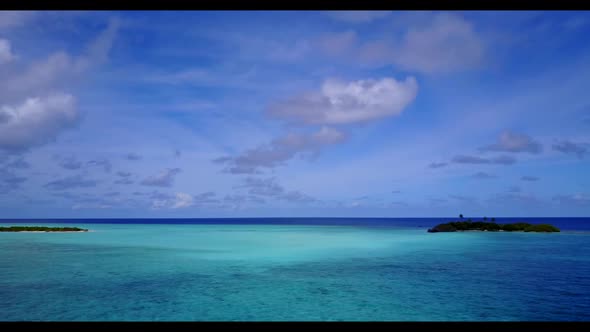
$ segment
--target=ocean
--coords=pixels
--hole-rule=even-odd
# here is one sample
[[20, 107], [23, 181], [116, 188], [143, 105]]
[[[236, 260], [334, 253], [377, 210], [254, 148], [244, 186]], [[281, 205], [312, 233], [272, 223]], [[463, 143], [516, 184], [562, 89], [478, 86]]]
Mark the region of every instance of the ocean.
[[552, 224], [562, 229], [560, 233], [483, 232], [427, 233], [426, 229], [451, 218], [264, 218], [260, 219], [92, 219], [0, 221], [0, 225], [68, 225], [91, 229], [86, 233], [0, 233], [0, 321], [590, 321], [590, 218], [496, 218], [496, 222], [517, 221]]

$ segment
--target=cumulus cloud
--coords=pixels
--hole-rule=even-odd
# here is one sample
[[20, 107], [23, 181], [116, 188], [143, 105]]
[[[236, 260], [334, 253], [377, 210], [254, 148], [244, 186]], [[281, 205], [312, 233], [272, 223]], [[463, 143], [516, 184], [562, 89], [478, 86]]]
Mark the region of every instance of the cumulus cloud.
[[455, 200], [461, 201], [464, 202], [469, 202], [471, 203], [475, 201], [476, 200], [475, 198], [470, 196], [454, 195], [449, 195], [449, 197]]
[[317, 199], [299, 191], [290, 191], [280, 196], [280, 199], [291, 202], [308, 203], [315, 202], [318, 200]]
[[276, 182], [276, 178], [270, 178], [264, 179], [247, 177], [244, 181], [244, 185], [237, 187], [240, 188], [245, 188], [249, 189], [248, 193], [252, 195], [269, 196], [278, 196], [284, 193], [284, 188]]
[[27, 169], [31, 167], [30, 163], [25, 160], [23, 159], [25, 158], [20, 157], [6, 164], [5, 167], [15, 169]]
[[312, 48], [310, 42], [306, 40], [297, 40], [293, 42], [289, 43], [284, 43], [267, 40], [260, 42], [261, 46], [267, 46], [265, 53], [260, 54], [267, 59], [272, 61], [283, 62], [288, 62], [295, 63], [304, 59], [309, 53]]
[[322, 51], [328, 54], [333, 55], [342, 54], [346, 52], [351, 50], [357, 41], [358, 38], [356, 32], [351, 30], [338, 33], [328, 34], [320, 37], [318, 41], [318, 45]]
[[152, 208], [157, 209], [162, 209], [164, 208], [175, 209], [193, 207], [198, 206], [202, 206], [206, 204], [213, 204], [221, 202], [213, 197], [217, 195], [213, 192], [207, 192], [194, 196], [186, 193], [178, 192], [173, 196], [165, 194], [160, 193], [156, 195], [152, 195]]
[[500, 204], [512, 203], [514, 202], [524, 204], [531, 204], [538, 205], [542, 203], [540, 199], [533, 194], [529, 193], [524, 193], [519, 191], [517, 192], [501, 193], [494, 195], [488, 199], [488, 201]]
[[521, 188], [517, 186], [513, 186], [509, 188], [508, 191], [508, 192], [513, 193], [521, 192]]
[[194, 203], [193, 197], [191, 195], [184, 193], [176, 193], [175, 198], [175, 199], [170, 207], [174, 209], [180, 208], [184, 208], [192, 206]]
[[81, 162], [77, 160], [73, 157], [63, 158], [59, 163], [59, 165], [63, 168], [67, 169], [72, 170], [80, 169], [82, 166], [82, 162]]
[[287, 191], [284, 187], [280, 185], [274, 177], [265, 179], [248, 177], [249, 178], [244, 179], [244, 184], [236, 188], [244, 188], [248, 190], [248, 194], [255, 196], [263, 196], [291, 202], [307, 203], [316, 201], [316, 199], [304, 193], [297, 191]]
[[363, 45], [359, 51], [361, 60], [369, 64], [392, 64], [404, 70], [413, 71], [430, 74], [435, 73], [444, 73], [475, 68], [483, 61], [485, 45], [471, 23], [459, 15], [452, 13], [437, 13], [430, 15], [429, 20], [418, 22], [410, 22], [401, 39], [393, 41], [385, 40], [374, 40]]
[[590, 196], [586, 194], [576, 193], [578, 194], [562, 195], [557, 195], [553, 197], [553, 200], [556, 201], [561, 204], [567, 205], [590, 206]]
[[408, 30], [403, 39], [401, 48], [392, 54], [394, 63], [405, 69], [419, 71], [427, 73], [444, 72], [473, 67], [481, 62], [484, 50], [484, 45], [474, 29], [471, 23], [458, 15], [446, 13], [437, 13], [428, 25], [420, 27], [413, 27]]
[[327, 125], [360, 123], [400, 114], [416, 97], [418, 89], [418, 85], [414, 77], [408, 77], [403, 81], [398, 81], [393, 78], [384, 78], [379, 80], [371, 79], [348, 82], [336, 80], [328, 80], [324, 82], [319, 92], [309, 92], [272, 105], [267, 109], [267, 113], [273, 117], [285, 120], [289, 122], [303, 124], [322, 124]]
[[589, 144], [583, 143], [578, 143], [572, 142], [568, 140], [564, 140], [556, 143], [552, 146], [553, 150], [561, 152], [567, 154], [575, 154], [578, 158], [583, 159], [587, 152], [588, 152], [588, 148], [587, 148]]
[[15, 58], [14, 54], [12, 52], [10, 41], [5, 39], [0, 38], [0, 65], [6, 64], [14, 60]]
[[273, 140], [268, 144], [249, 150], [235, 157], [227, 156], [216, 158], [213, 162], [226, 165], [225, 172], [237, 174], [261, 174], [261, 168], [274, 168], [299, 155], [307, 153], [314, 157], [318, 155], [321, 149], [327, 146], [343, 142], [347, 136], [342, 132], [326, 125], [339, 125], [360, 123], [400, 114], [403, 110], [415, 97], [417, 93], [417, 84], [415, 78], [409, 77], [402, 81], [397, 81], [392, 78], [385, 78], [378, 80], [371, 79], [348, 82], [333, 80], [326, 80], [319, 92], [312, 92], [294, 97], [271, 105], [267, 110], [267, 114], [274, 118], [284, 120], [292, 124], [316, 126], [321, 125], [319, 131], [311, 134], [291, 133]]
[[143, 158], [139, 155], [135, 153], [129, 153], [126, 155], [126, 159], [129, 160], [135, 161], [140, 160]]
[[542, 150], [542, 145], [531, 138], [530, 136], [509, 131], [503, 131], [500, 135], [496, 143], [480, 148], [481, 151], [490, 151], [509, 152], [514, 153], [527, 152], [533, 154], [539, 154]]
[[67, 177], [47, 183], [43, 186], [46, 188], [52, 190], [65, 190], [75, 188], [83, 188], [94, 187], [97, 185], [97, 181], [93, 180], [84, 179], [80, 174], [75, 176]]
[[112, 169], [112, 166], [110, 161], [105, 159], [100, 159], [96, 160], [92, 160], [87, 162], [87, 165], [92, 166], [102, 167], [105, 172], [110, 173]]
[[126, 178], [122, 178], [124, 179], [119, 179], [114, 181], [115, 184], [119, 184], [126, 185], [133, 184], [134, 182], [133, 180]]
[[454, 157], [450, 160], [454, 163], [467, 164], [493, 164], [510, 165], [515, 163], [516, 159], [510, 156], [500, 156], [492, 158], [485, 158], [477, 156], [463, 155], [458, 155]]
[[120, 178], [116, 180], [115, 179], [114, 183], [117, 184], [127, 185], [135, 183], [130, 178], [132, 174], [133, 173], [120, 171], [115, 174]]
[[346, 138], [345, 134], [333, 128], [327, 127], [323, 127], [318, 131], [308, 135], [303, 134], [291, 133], [283, 137], [273, 140], [270, 144], [246, 151], [242, 154], [236, 157], [222, 157], [214, 160], [214, 162], [227, 165], [226, 172], [237, 174], [255, 174], [260, 173], [260, 168], [273, 168], [283, 164], [297, 155], [306, 152], [314, 154], [318, 154], [322, 148], [343, 142]]
[[279, 199], [293, 203], [309, 203], [315, 202], [319, 201], [315, 198], [299, 191], [289, 191], [279, 197]]
[[476, 179], [491, 179], [496, 178], [496, 176], [488, 173], [482, 172], [478, 172], [472, 175], [472, 177]]
[[448, 165], [448, 163], [444, 162], [438, 162], [440, 163], [434, 162], [428, 165], [429, 168], [440, 168], [444, 167]]
[[0, 169], [0, 194], [7, 193], [19, 189], [20, 185], [27, 180], [27, 178], [15, 175], [6, 168], [2, 168], [4, 169]]
[[0, 82], [0, 97], [5, 100], [22, 100], [22, 98], [33, 96], [44, 96], [52, 91], [66, 89], [68, 80], [72, 78], [72, 68], [71, 58], [66, 52], [58, 52], [48, 56], [46, 59], [36, 61], [30, 64], [28, 68], [22, 72], [6, 77]]
[[10, 185], [18, 185], [23, 182], [27, 180], [25, 177], [18, 177], [14, 176], [12, 177], [8, 177], [3, 179], [4, 182]]
[[362, 10], [340, 10], [338, 11], [329, 11], [325, 12], [326, 15], [335, 20], [341, 21], [349, 23], [353, 23], [357, 24], [360, 23], [366, 23], [385, 18], [391, 15], [391, 11]]
[[167, 169], [163, 171], [156, 175], [150, 176], [143, 180], [140, 184], [146, 186], [169, 187], [173, 186], [174, 180], [176, 175], [181, 172], [181, 168], [174, 168], [170, 169]]
[[226, 195], [223, 200], [224, 204], [232, 208], [236, 208], [241, 206], [245, 204], [252, 204], [250, 203], [258, 204], [262, 204], [266, 203], [266, 200], [262, 198], [250, 195], [239, 195], [233, 194], [235, 195]]
[[23, 104], [11, 106], [6, 105], [0, 107], [0, 149], [11, 151], [17, 151], [25, 149], [54, 140], [61, 131], [74, 125], [78, 119], [78, 113], [75, 106], [75, 99], [72, 95], [66, 94], [55, 94], [42, 98], [28, 98]]
[[2, 10], [0, 13], [0, 30], [21, 26], [22, 25], [37, 13], [33, 11], [18, 11]]
[[113, 208], [113, 205], [106, 204], [100, 203], [77, 203], [72, 206], [73, 211], [74, 210], [87, 209], [109, 209]]
[[389, 203], [392, 206], [408, 206], [410, 205], [406, 202], [402, 201], [393, 201]]
[[72, 56], [64, 51], [60, 51], [50, 54], [46, 59], [38, 60], [32, 63], [23, 71], [17, 71], [8, 76], [2, 78], [0, 82], [0, 99], [10, 100], [16, 98], [19, 100], [33, 96], [43, 97], [52, 91], [68, 89], [72, 87], [75, 79], [83, 79], [88, 80], [88, 75], [83, 75], [90, 69], [94, 68], [106, 61], [109, 52], [113, 44], [119, 24], [117, 19], [113, 19], [106, 28], [87, 47], [84, 53], [78, 56]]
[[73, 209], [88, 209], [111, 208], [134, 207], [138, 208], [146, 205], [136, 200], [124, 197], [121, 192], [109, 192], [101, 194], [99, 193], [95, 194], [80, 192], [57, 191], [50, 194], [55, 197], [59, 197], [73, 204]]
[[[117, 21], [113, 20], [109, 25], [88, 47], [85, 54], [78, 57], [73, 57], [62, 51], [51, 54], [45, 59], [34, 62], [27, 66], [22, 70], [16, 67], [1, 73], [0, 82], [0, 150], [22, 151], [55, 140], [61, 132], [73, 126], [80, 117], [76, 108], [76, 98], [71, 94], [63, 91], [73, 87], [73, 79], [88, 78], [82, 75], [90, 68], [104, 61], [111, 47], [118, 25]], [[0, 26], [8, 21], [13, 22], [20, 14], [1, 15], [0, 20]], [[1, 53], [6, 54], [6, 44], [0, 47], [5, 50]]]
[[486, 164], [490, 163], [490, 160], [488, 159], [476, 156], [460, 155], [456, 155], [458, 156], [453, 157], [451, 161], [455, 163], [477, 164]]
[[523, 181], [538, 181], [539, 179], [538, 177], [532, 176], [522, 176], [521, 179]]

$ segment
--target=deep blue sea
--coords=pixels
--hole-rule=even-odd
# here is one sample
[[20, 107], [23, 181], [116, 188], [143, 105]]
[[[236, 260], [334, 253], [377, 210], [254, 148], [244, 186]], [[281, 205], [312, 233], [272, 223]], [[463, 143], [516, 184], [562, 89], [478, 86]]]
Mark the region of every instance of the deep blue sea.
[[517, 221], [552, 224], [562, 229], [560, 233], [485, 232], [427, 233], [425, 229], [453, 218], [263, 218], [259, 219], [138, 219], [0, 220], [0, 225], [67, 225], [88, 228], [88, 233], [0, 233], [0, 320], [5, 321], [355, 321], [590, 321], [590, 218], [496, 218], [497, 223]]

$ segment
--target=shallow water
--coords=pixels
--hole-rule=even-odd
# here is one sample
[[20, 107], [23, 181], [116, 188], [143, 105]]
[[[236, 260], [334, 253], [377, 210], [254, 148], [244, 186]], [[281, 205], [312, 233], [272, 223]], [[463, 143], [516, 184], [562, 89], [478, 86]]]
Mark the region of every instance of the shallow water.
[[250, 320], [329, 320], [446, 321], [590, 320], [590, 233], [567, 231], [555, 234], [470, 232], [429, 234], [417, 227], [257, 225], [241, 225], [75, 224], [93, 231], [86, 233], [0, 233], [0, 320], [39, 320], [46, 321], [99, 320], [135, 321]]

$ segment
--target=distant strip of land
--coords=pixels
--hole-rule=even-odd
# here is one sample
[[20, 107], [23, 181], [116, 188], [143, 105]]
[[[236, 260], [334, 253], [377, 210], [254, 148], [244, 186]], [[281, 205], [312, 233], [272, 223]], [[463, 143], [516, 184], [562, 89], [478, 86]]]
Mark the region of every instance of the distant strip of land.
[[533, 224], [518, 222], [520, 223], [514, 223], [498, 224], [494, 222], [474, 221], [476, 222], [468, 221], [454, 221], [456, 222], [443, 223], [427, 230], [431, 233], [442, 232], [473, 231], [488, 231], [495, 232], [500, 231], [511, 232], [515, 231], [532, 232], [561, 232], [558, 228], [549, 224]]
[[11, 226], [9, 227], [0, 227], [0, 232], [86, 232], [89, 230], [76, 227], [55, 227], [33, 226]]

